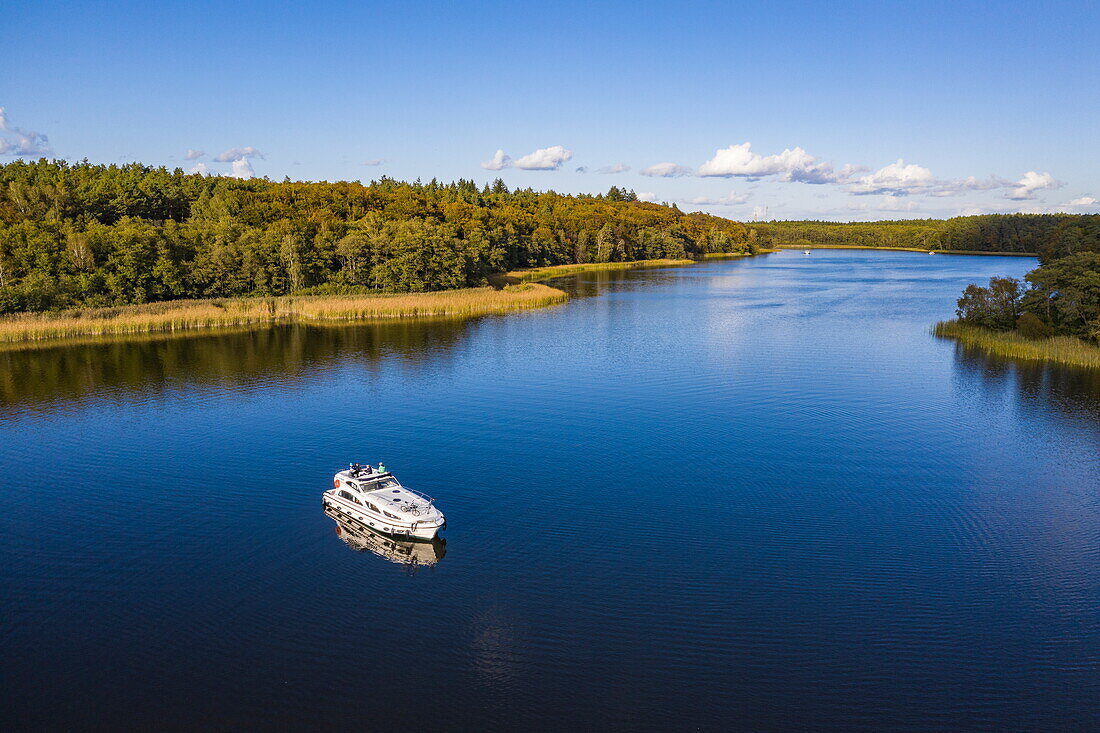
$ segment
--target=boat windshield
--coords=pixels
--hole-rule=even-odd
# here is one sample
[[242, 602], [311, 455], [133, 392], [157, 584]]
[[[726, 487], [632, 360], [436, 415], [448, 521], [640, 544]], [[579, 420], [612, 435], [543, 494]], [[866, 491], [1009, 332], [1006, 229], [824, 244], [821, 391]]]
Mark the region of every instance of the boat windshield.
[[363, 485], [363, 490], [368, 491], [398, 487], [399, 484], [394, 478], [387, 478], [366, 482]]

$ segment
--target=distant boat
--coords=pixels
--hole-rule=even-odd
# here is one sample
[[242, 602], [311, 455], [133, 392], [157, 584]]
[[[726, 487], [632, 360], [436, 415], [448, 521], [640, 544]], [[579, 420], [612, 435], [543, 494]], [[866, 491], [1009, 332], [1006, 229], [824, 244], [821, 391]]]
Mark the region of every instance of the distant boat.
[[804, 250], [803, 253], [804, 255], [808, 255], [812, 253], [811, 252], [810, 250]]
[[928, 253], [929, 255], [933, 255], [936, 253], [932, 251], [929, 251]]

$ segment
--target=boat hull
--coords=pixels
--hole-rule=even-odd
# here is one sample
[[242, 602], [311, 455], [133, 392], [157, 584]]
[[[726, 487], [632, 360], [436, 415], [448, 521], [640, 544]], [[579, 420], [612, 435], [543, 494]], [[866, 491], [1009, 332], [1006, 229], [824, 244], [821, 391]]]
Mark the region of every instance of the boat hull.
[[326, 492], [323, 502], [326, 509], [330, 509], [373, 530], [399, 539], [417, 541], [430, 541], [436, 538], [439, 532], [446, 527], [445, 519], [438, 523], [430, 523], [412, 522], [406, 523], [390, 521], [349, 503]]

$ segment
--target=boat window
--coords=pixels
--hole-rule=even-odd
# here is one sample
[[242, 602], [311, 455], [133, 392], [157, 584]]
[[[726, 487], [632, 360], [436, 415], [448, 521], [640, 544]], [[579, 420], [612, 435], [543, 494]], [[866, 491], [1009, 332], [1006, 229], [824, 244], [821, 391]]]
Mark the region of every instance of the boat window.
[[375, 512], [379, 512], [380, 510], [373, 504], [369, 502], [366, 502], [366, 506], [370, 509]]
[[340, 497], [351, 501], [357, 504], [361, 504], [362, 502], [346, 491], [342, 490], [338, 493]]
[[400, 518], [393, 514], [392, 514], [387, 511], [383, 511], [383, 514], [388, 517], [396, 520]]
[[368, 482], [363, 484], [362, 489], [364, 491], [373, 491], [385, 489], [390, 489], [401, 486], [394, 478], [386, 478]]

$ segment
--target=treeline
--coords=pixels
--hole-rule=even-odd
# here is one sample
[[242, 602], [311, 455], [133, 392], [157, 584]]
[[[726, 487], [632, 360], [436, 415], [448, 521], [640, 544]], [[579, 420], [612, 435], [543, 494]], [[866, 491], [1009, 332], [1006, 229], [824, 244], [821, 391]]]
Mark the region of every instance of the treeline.
[[366, 185], [351, 182], [313, 183], [208, 177], [136, 164], [113, 166], [41, 160], [0, 165], [0, 313], [140, 303], [171, 299], [373, 290], [393, 292], [426, 291], [481, 285], [492, 272], [527, 267], [658, 258], [689, 258], [717, 252], [756, 252], [757, 232], [744, 224], [700, 213], [685, 214], [675, 207], [642, 202], [630, 191], [613, 188], [604, 196], [568, 195], [524, 189], [512, 191], [500, 180], [480, 188], [473, 181], [405, 183], [386, 178]]
[[944, 220], [909, 220], [843, 223], [811, 221], [790, 221], [769, 223], [763, 241], [776, 245], [794, 246], [837, 245], [993, 252], [1036, 253], [1047, 259], [1079, 250], [1084, 242], [1095, 238], [1100, 225], [1100, 216], [1063, 214], [992, 214], [977, 216], [957, 217]]

